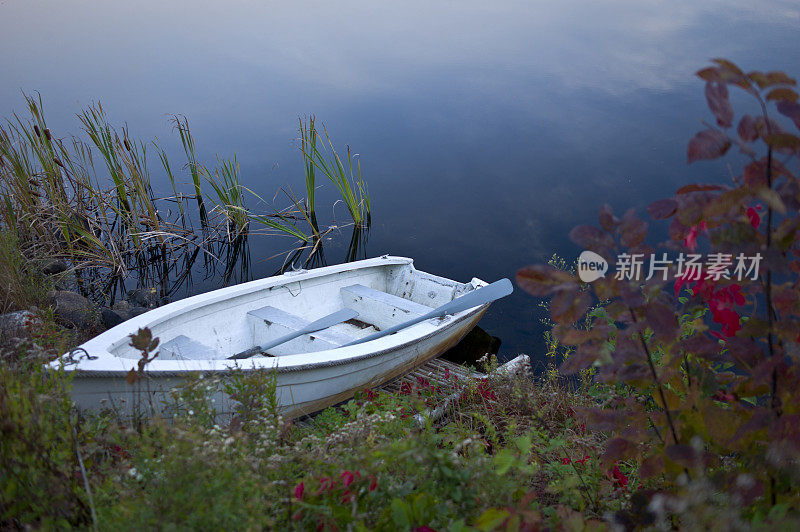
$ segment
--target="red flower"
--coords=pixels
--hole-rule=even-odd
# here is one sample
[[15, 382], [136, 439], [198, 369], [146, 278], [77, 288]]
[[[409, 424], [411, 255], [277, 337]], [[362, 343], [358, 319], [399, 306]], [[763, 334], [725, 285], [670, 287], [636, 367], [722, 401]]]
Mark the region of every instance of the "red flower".
[[478, 385], [477, 390], [481, 397], [487, 400], [497, 400], [497, 396], [492, 389], [488, 381], [484, 379]]
[[747, 216], [752, 227], [756, 229], [759, 227], [761, 220], [760, 216], [757, 212], [755, 208], [749, 207], [746, 211]]
[[450, 373], [449, 368], [445, 368], [444, 377], [447, 380], [449, 380], [450, 376]]
[[412, 390], [410, 383], [406, 382], [402, 382], [400, 390], [401, 394], [406, 395], [407, 395], [411, 394]]
[[320, 480], [320, 486], [317, 491], [317, 495], [325, 491], [330, 491], [333, 489], [334, 483], [330, 478], [326, 477], [322, 477]]
[[342, 479], [344, 487], [347, 488], [351, 485], [356, 478], [360, 478], [362, 476], [357, 472], [351, 472], [350, 470], [346, 470], [340, 475], [340, 479]]
[[712, 397], [714, 399], [721, 402], [726, 402], [733, 403], [736, 399], [735, 395], [727, 392], [721, 389], [715, 392]]
[[[693, 297], [699, 295], [706, 301], [714, 322], [723, 326], [721, 332], [711, 331], [712, 336], [722, 339], [734, 336], [741, 328], [739, 314], [732, 308], [736, 305], [742, 305], [746, 302], [739, 284], [733, 284], [718, 288], [709, 279], [700, 279], [691, 288]], [[676, 297], [685, 279], [679, 278], [675, 284]]]
[[413, 532], [436, 532], [436, 530], [428, 526], [424, 525], [417, 527], [413, 529]]
[[618, 466], [615, 464], [609, 474], [610, 477], [614, 485], [615, 490], [618, 489], [626, 489], [628, 482], [628, 477], [622, 473]]
[[571, 460], [569, 458], [565, 457], [561, 459], [562, 464], [567, 465], [571, 463]]
[[578, 463], [585, 464], [586, 460], [587, 460], [591, 457], [589, 455], [585, 455], [584, 458], [574, 460], [575, 463]]
[[341, 500], [342, 504], [346, 504], [351, 501], [355, 498], [354, 494], [351, 493], [350, 490], [346, 490], [343, 494]]
[[294, 494], [297, 500], [302, 500], [303, 495], [304, 491], [304, 484], [305, 483], [301, 482], [295, 487], [294, 492]]
[[370, 491], [371, 492], [375, 490], [377, 486], [377, 478], [374, 476], [370, 476], [369, 492]]

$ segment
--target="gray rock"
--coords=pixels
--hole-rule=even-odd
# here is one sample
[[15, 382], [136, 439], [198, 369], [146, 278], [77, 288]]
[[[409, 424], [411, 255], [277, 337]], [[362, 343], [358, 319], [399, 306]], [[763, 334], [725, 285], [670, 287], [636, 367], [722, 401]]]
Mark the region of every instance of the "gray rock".
[[65, 325], [81, 328], [87, 328], [93, 326], [96, 322], [96, 317], [94, 308], [91, 302], [84, 297], [74, 292], [62, 290], [48, 292], [48, 301], [54, 308], [54, 314], [57, 320]]
[[121, 315], [127, 314], [131, 310], [131, 305], [128, 301], [122, 300], [112, 305], [111, 309], [120, 314]]
[[155, 289], [138, 288], [127, 293], [127, 299], [131, 305], [140, 307], [153, 308], [157, 307], [159, 302], [159, 297]]
[[18, 338], [31, 339], [33, 330], [37, 327], [42, 325], [41, 320], [33, 313], [26, 310], [14, 312], [0, 315], [0, 340], [5, 341], [14, 338]]
[[69, 269], [69, 265], [65, 261], [55, 259], [47, 262], [42, 268], [42, 272], [47, 275], [53, 275], [64, 272]]
[[150, 310], [152, 309], [150, 309], [145, 307], [135, 306], [137, 307], [132, 307], [129, 312], [129, 319], [144, 313]]
[[109, 329], [121, 323], [126, 320], [122, 316], [113, 310], [104, 307], [101, 311], [101, 320], [105, 328]]

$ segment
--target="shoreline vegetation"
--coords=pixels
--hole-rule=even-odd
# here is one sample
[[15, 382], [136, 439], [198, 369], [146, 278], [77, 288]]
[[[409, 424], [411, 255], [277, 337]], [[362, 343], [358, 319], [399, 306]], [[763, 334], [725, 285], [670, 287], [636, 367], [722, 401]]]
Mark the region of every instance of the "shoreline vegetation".
[[[187, 123], [176, 117], [194, 193], [173, 192], [174, 218], [160, 218], [144, 167], [144, 146], [109, 128], [99, 107], [82, 115], [94, 147], [101, 153], [113, 185], [102, 189], [88, 168], [87, 146], [71, 140], [82, 164], [66, 162], [65, 148], [46, 130], [38, 101], [28, 99], [33, 122], [19, 120], [2, 131], [3, 234], [0, 244], [5, 309], [21, 313], [13, 324], [5, 323], [0, 362], [0, 526], [4, 528], [82, 528], [105, 530], [154, 528], [344, 530], [638, 530], [642, 529], [793, 530], [800, 526], [800, 314], [800, 136], [800, 108], [795, 80], [780, 72], [745, 72], [722, 58], [698, 72], [714, 122], [688, 142], [687, 162], [721, 158], [735, 145], [749, 160], [730, 182], [692, 184], [649, 206], [650, 223], [631, 211], [618, 218], [607, 204], [599, 209], [598, 226], [578, 226], [569, 235], [575, 243], [614, 264], [620, 253], [655, 253], [645, 240], [651, 223], [669, 223], [669, 249], [710, 254], [762, 253], [765, 259], [759, 279], [694, 278], [671, 269], [675, 282], [610, 275], [585, 284], [569, 262], [558, 259], [520, 269], [518, 286], [541, 300], [549, 315], [545, 372], [499, 373], [493, 356], [481, 361], [488, 378], [466, 378], [446, 373], [434, 382], [420, 378], [394, 391], [363, 389], [350, 401], [301, 420], [284, 419], [276, 406], [274, 373], [234, 372], [224, 378], [195, 375], [173, 391], [173, 417], [122, 419], [113, 412], [79, 413], [71, 406], [68, 375], [42, 366], [94, 331], [80, 326], [67, 330], [58, 324], [47, 294], [58, 282], [48, 259], [67, 249], [75, 283], [88, 287], [102, 278], [108, 291], [142, 263], [163, 267], [163, 253], [188, 254], [184, 209], [197, 208], [202, 231], [230, 244], [257, 223], [304, 240], [292, 231], [303, 225], [305, 244], [314, 247], [320, 236], [313, 193], [320, 172], [335, 184], [358, 231], [370, 225], [370, 200], [357, 163], [336, 155], [326, 131], [320, 138], [311, 119], [300, 125], [307, 200], [287, 192], [292, 208], [255, 216], [246, 208], [235, 157], [210, 170], [198, 164]], [[222, 388], [239, 403], [230, 423], [217, 419], [210, 397]], [[743, 91], [755, 101], [756, 114], [742, 114], [735, 125], [728, 89]], [[417, 414], [447, 403], [442, 416], [417, 418]], [[199, 193], [207, 180], [213, 193]]]
[[[319, 133], [313, 116], [300, 121], [300, 149], [305, 171], [306, 198], [296, 196], [290, 187], [281, 187], [274, 196], [284, 198], [288, 205], [280, 208], [241, 184], [237, 157], [216, 157], [216, 165], [202, 164], [186, 117], [174, 115], [170, 118], [185, 155], [185, 163], [178, 169], [159, 142], [148, 143], [134, 138], [127, 127], [112, 127], [101, 104], [94, 105], [77, 115], [87, 140], [75, 136], [60, 138], [47, 127], [41, 97], [25, 96], [29, 116], [14, 115], [0, 130], [0, 223], [14, 246], [30, 261], [47, 258], [49, 269], [71, 284], [73, 290], [98, 303], [111, 306], [135, 284], [137, 289], [155, 289], [159, 299], [166, 300], [184, 285], [196, 263], [213, 272], [220, 268], [224, 284], [230, 281], [237, 265], [247, 268], [248, 239], [257, 235], [288, 237], [294, 242], [286, 253], [285, 269], [306, 252], [305, 265], [323, 262], [322, 239], [331, 229], [320, 230], [316, 210], [317, 174], [329, 180], [348, 209], [357, 243], [371, 223], [371, 202], [359, 161], [354, 161], [348, 145], [345, 157], [339, 155], [324, 125]], [[159, 196], [151, 182], [168, 184], [171, 193]], [[254, 201], [261, 213], [247, 206]]]

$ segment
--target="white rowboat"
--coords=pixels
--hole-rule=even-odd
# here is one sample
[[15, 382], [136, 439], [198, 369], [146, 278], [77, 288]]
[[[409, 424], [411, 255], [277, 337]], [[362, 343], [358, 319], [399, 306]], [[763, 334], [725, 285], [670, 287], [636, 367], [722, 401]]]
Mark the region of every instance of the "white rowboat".
[[[486, 285], [476, 277], [466, 284], [416, 270], [410, 258], [386, 256], [311, 270], [295, 271], [218, 290], [180, 300], [132, 318], [81, 345], [79, 349], [54, 361], [50, 366], [74, 373], [72, 396], [79, 408], [98, 410], [104, 408], [129, 409], [134, 402], [135, 387], [127, 383], [125, 377], [136, 366], [142, 354], [130, 345], [130, 336], [146, 326], [159, 341], [158, 356], [146, 365], [149, 404], [160, 408], [167, 404], [168, 393], [189, 373], [218, 374], [238, 369], [248, 371], [263, 369], [276, 370], [278, 400], [286, 416], [294, 417], [311, 413], [350, 398], [357, 390], [378, 386], [421, 365], [451, 348], [476, 325], [490, 304], [485, 303], [439, 318], [428, 319], [379, 338], [348, 346], [380, 331], [405, 323]], [[256, 356], [234, 360], [229, 357], [275, 341], [343, 308], [357, 311], [358, 318], [281, 343]], [[214, 401], [219, 414], [231, 413], [231, 399], [219, 393]]]

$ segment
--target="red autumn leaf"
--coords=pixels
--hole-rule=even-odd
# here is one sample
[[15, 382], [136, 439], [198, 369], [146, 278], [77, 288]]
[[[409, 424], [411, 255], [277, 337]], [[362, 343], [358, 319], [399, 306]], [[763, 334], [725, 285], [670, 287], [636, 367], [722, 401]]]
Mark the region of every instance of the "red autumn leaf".
[[795, 153], [800, 151], [800, 138], [794, 135], [787, 133], [774, 133], [765, 137], [765, 141], [776, 150], [780, 150], [787, 153]]
[[643, 242], [646, 236], [648, 228], [648, 224], [642, 220], [638, 218], [630, 211], [622, 220], [620, 224], [620, 234], [622, 244], [628, 247], [633, 247], [637, 246]]
[[775, 134], [785, 133], [780, 124], [775, 120], [771, 118], [757, 117], [755, 126], [760, 138], [766, 142], [768, 142], [768, 137]]
[[729, 60], [722, 58], [716, 58], [711, 61], [718, 65], [721, 73], [729, 72], [738, 76], [744, 76], [743, 72], [736, 64]]
[[562, 325], [558, 325], [553, 328], [553, 334], [560, 342], [566, 345], [580, 345], [586, 342], [594, 340], [600, 340], [609, 338], [613, 327], [599, 323], [594, 323], [591, 328], [587, 330], [583, 329], [578, 329], [571, 327]]
[[695, 136], [689, 143], [687, 150], [687, 159], [688, 163], [703, 159], [715, 159], [725, 154], [730, 147], [731, 143], [725, 134], [716, 130], [708, 129], [699, 132]]
[[767, 72], [765, 76], [768, 81], [770, 85], [784, 84], [794, 86], [797, 84], [795, 79], [788, 77], [784, 72], [776, 71]]
[[559, 372], [563, 375], [571, 375], [589, 367], [596, 361], [600, 354], [599, 348], [595, 345], [589, 344], [585, 344], [580, 346], [577, 350], [566, 358], [559, 368]]
[[555, 288], [566, 283], [575, 283], [574, 279], [569, 273], [559, 270], [548, 265], [537, 264], [520, 269], [517, 273], [516, 280], [519, 287], [530, 294], [537, 297], [546, 297], [552, 294]]
[[761, 219], [758, 213], [755, 208], [750, 207], [746, 210], [746, 214], [752, 227], [756, 229], [760, 226]]
[[619, 221], [613, 214], [613, 212], [611, 208], [608, 204], [604, 204], [601, 208], [598, 215], [598, 220], [600, 225], [604, 230], [609, 231], [613, 231]]
[[643, 460], [639, 468], [639, 473], [642, 478], [650, 478], [662, 473], [664, 468], [663, 459], [662, 455], [658, 454], [654, 454]]
[[780, 101], [777, 105], [777, 109], [780, 113], [789, 118], [793, 121], [796, 127], [800, 129], [800, 103], [794, 102], [784, 101]]
[[798, 99], [798, 94], [791, 89], [787, 88], [776, 88], [769, 92], [766, 96], [766, 100], [785, 101], [792, 102], [796, 102]]
[[674, 214], [678, 207], [678, 202], [671, 198], [667, 198], [653, 202], [647, 208], [649, 214], [655, 219], [664, 219], [668, 218]]
[[624, 438], [616, 437], [608, 441], [605, 451], [602, 456], [603, 463], [610, 464], [616, 461], [632, 458], [636, 454], [637, 446], [632, 442]]
[[573, 228], [569, 233], [569, 237], [573, 242], [587, 250], [591, 250], [596, 252], [604, 248], [609, 248], [613, 246], [613, 240], [609, 234], [595, 227], [587, 225], [580, 225]]
[[752, 142], [758, 138], [758, 133], [756, 129], [756, 119], [751, 115], [747, 114], [741, 118], [737, 128], [737, 131], [741, 139], [746, 142]]
[[666, 447], [665, 452], [666, 456], [672, 461], [686, 468], [694, 468], [697, 464], [698, 459], [700, 458], [696, 450], [691, 445], [677, 444]]
[[569, 324], [573, 323], [582, 317], [591, 304], [591, 296], [586, 292], [579, 290], [577, 285], [574, 286], [562, 288], [556, 292], [550, 303], [550, 308], [551, 316], [556, 323], [565, 324]]
[[647, 325], [652, 329], [657, 339], [667, 343], [675, 340], [678, 333], [678, 323], [674, 313], [671, 308], [663, 304], [654, 302], [647, 305], [646, 312]]
[[767, 182], [766, 171], [766, 161], [762, 159], [760, 160], [751, 162], [745, 166], [742, 177], [744, 182], [748, 187], [759, 188], [766, 186]]
[[678, 348], [682, 351], [693, 354], [696, 356], [711, 360], [716, 360], [720, 358], [722, 348], [718, 342], [713, 340], [704, 334], [696, 334], [688, 338], [681, 340], [678, 344]]
[[725, 128], [731, 127], [734, 114], [734, 112], [729, 100], [728, 91], [726, 84], [718, 82], [712, 82], [710, 81], [706, 83], [705, 92], [706, 98], [710, 109], [717, 119], [717, 124]]
[[759, 88], [764, 89], [776, 85], [784, 84], [785, 85], [796, 85], [796, 81], [788, 76], [784, 73], [775, 71], [764, 74], [764, 73], [757, 71], [749, 72], [747, 76], [759, 86]]
[[677, 194], [685, 194], [695, 192], [701, 192], [721, 190], [727, 188], [722, 185], [714, 184], [691, 184], [680, 188], [677, 190]]

